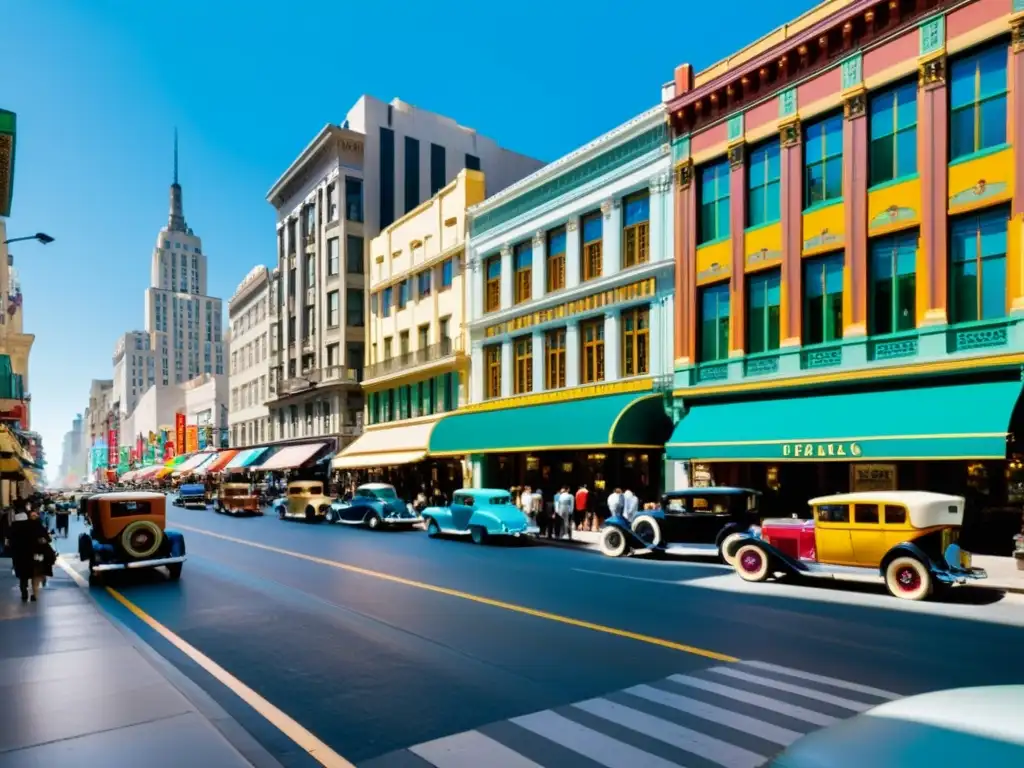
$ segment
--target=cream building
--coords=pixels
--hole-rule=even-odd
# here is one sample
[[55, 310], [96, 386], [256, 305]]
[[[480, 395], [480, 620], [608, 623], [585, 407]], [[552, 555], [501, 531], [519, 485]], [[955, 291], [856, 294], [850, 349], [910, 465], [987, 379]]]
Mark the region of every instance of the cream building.
[[[468, 397], [466, 375], [468, 364], [463, 327], [466, 314], [464, 280], [467, 208], [485, 199], [485, 178], [480, 171], [464, 170], [434, 196], [385, 229], [370, 245], [369, 310], [367, 326], [368, 356], [363, 385], [367, 406], [365, 433], [335, 460], [334, 467], [346, 470], [392, 467], [419, 462], [425, 457], [430, 430], [442, 415], [458, 408]], [[461, 472], [455, 464], [431, 462], [424, 473], [432, 483], [461, 480]]]
[[250, 447], [269, 440], [268, 408], [266, 404], [270, 396], [270, 347], [271, 273], [266, 266], [260, 265], [252, 269], [236, 290], [228, 305], [231, 347], [229, 374], [230, 397], [228, 417], [231, 447]]

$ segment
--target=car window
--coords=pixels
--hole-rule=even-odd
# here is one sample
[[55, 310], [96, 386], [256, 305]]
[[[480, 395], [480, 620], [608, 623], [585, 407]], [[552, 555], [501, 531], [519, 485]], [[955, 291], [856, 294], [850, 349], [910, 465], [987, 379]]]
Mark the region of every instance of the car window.
[[849, 505], [843, 504], [827, 504], [817, 506], [817, 518], [819, 522], [828, 523], [849, 523]]
[[360, 488], [356, 490], [355, 495], [356, 498], [372, 498], [373, 496], [369, 490]]
[[292, 496], [299, 496], [303, 494], [303, 489], [297, 487], [293, 487], [288, 489], [288, 494]]
[[398, 498], [395, 489], [389, 487], [387, 488], [376, 488], [369, 492], [370, 496], [380, 499], [392, 500]]
[[149, 501], [110, 501], [110, 514], [112, 518], [130, 516], [147, 515], [151, 514], [151, 505]]
[[318, 495], [322, 494], [323, 490], [322, 486], [317, 485], [310, 487], [308, 492], [314, 495]]
[[489, 504], [493, 506], [496, 505], [511, 505], [511, 499], [509, 495], [503, 495], [499, 496], [493, 497], [489, 499]]
[[858, 504], [854, 506], [854, 523], [861, 524], [877, 524], [879, 520], [878, 504]]
[[884, 522], [888, 525], [902, 525], [906, 523], [907, 512], [905, 507], [897, 505], [885, 505], [884, 512]]

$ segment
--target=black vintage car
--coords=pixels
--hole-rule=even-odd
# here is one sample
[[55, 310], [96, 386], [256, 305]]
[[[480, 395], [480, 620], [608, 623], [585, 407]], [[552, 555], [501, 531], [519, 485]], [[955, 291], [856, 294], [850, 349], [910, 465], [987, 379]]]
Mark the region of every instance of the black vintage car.
[[601, 530], [600, 549], [606, 556], [619, 557], [638, 551], [652, 551], [683, 555], [721, 556], [728, 561], [724, 554], [726, 541], [757, 533], [760, 520], [759, 506], [760, 492], [751, 489], [730, 487], [707, 487], [671, 491], [662, 495], [660, 509], [638, 510], [629, 521], [623, 516], [614, 516], [605, 521]]

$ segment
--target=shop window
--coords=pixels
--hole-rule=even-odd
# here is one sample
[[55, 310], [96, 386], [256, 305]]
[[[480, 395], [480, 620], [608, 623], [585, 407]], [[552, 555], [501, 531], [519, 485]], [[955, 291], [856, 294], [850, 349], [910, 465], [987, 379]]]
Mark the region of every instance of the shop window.
[[889, 334], [912, 329], [916, 326], [916, 257], [918, 238], [917, 229], [887, 237], [872, 239], [870, 243], [870, 261], [869, 265], [870, 285], [870, 319], [869, 332], [874, 335]]
[[582, 264], [581, 272], [584, 282], [601, 276], [603, 264], [603, 252], [602, 247], [603, 229], [601, 213], [597, 212], [583, 218], [582, 223], [582, 246], [581, 250]]
[[532, 346], [532, 336], [519, 337], [513, 341], [514, 365], [513, 390], [515, 394], [524, 394], [532, 391], [533, 371]]
[[754, 227], [776, 222], [780, 220], [780, 190], [781, 178], [780, 147], [778, 137], [751, 148], [748, 155], [747, 227]]
[[565, 227], [551, 231], [547, 235], [547, 249], [546, 292], [552, 292], [563, 289], [565, 285], [566, 235]]
[[532, 292], [532, 245], [530, 241], [516, 245], [514, 252], [514, 303], [519, 304], [530, 300]]
[[730, 210], [730, 166], [727, 158], [706, 166], [700, 169], [700, 217], [698, 229], [698, 245], [719, 240], [729, 236]]
[[624, 200], [623, 209], [623, 267], [630, 267], [645, 263], [650, 260], [649, 201], [649, 194], [645, 191], [628, 197]]
[[804, 183], [804, 202], [805, 208], [842, 199], [843, 120], [841, 112], [806, 126], [805, 132], [804, 155], [805, 174]]
[[581, 349], [581, 383], [587, 384], [604, 381], [604, 320], [602, 318], [580, 323], [579, 332], [582, 340]]
[[1007, 48], [1004, 42], [953, 61], [950, 70], [949, 86], [950, 116], [949, 130], [950, 161], [1005, 144], [1007, 137]]
[[622, 331], [622, 377], [645, 375], [650, 372], [649, 363], [649, 341], [650, 311], [648, 307], [623, 310], [620, 319]]
[[748, 276], [747, 293], [747, 329], [746, 352], [753, 354], [777, 350], [780, 346], [781, 271], [777, 268]]
[[841, 252], [811, 259], [804, 259], [803, 344], [808, 345], [826, 343], [838, 340], [842, 338], [843, 273], [844, 257]]
[[485, 397], [489, 399], [501, 397], [501, 344], [496, 344], [484, 347], [485, 357], [486, 377]]
[[490, 258], [486, 263], [486, 280], [485, 303], [485, 312], [491, 312], [496, 311], [500, 308], [501, 296], [501, 263], [499, 254]]
[[727, 359], [729, 350], [729, 283], [722, 283], [700, 289], [701, 323], [699, 345], [699, 362], [709, 362]]
[[871, 97], [869, 109], [870, 133], [869, 160], [869, 185], [875, 185], [910, 176], [917, 172], [917, 106], [916, 99], [918, 87], [916, 82], [908, 82], [875, 94]]
[[951, 222], [949, 250], [951, 262], [949, 274], [950, 284], [950, 322], [957, 323], [1000, 318], [1006, 316], [1006, 269], [1008, 210], [1004, 205], [993, 209], [956, 218]]
[[546, 390], [564, 388], [566, 384], [566, 329], [549, 330], [545, 335], [545, 355], [546, 359], [545, 378]]

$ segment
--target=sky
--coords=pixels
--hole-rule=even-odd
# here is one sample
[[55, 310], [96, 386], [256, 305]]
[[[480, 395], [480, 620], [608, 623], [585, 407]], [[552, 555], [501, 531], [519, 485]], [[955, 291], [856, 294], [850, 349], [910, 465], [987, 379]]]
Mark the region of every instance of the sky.
[[62, 438], [87, 405], [90, 380], [111, 377], [114, 343], [124, 331], [144, 328], [144, 292], [159, 228], [166, 225], [174, 128], [178, 128], [185, 215], [209, 255], [209, 292], [227, 301], [251, 267], [275, 261], [275, 214], [265, 198], [271, 185], [326, 123], [338, 123], [361, 94], [395, 98], [449, 116], [512, 149], [550, 162], [660, 102], [660, 87], [684, 61], [701, 70], [810, 8], [811, 0], [732, 0], [725, 15], [716, 3], [654, 0], [525, 0], [509, 5], [455, 0], [291, 3], [277, 0], [0, 0], [4, 23], [0, 77], [0, 107], [18, 113], [13, 208], [7, 223], [8, 238], [43, 231], [57, 239], [47, 246], [23, 242], [10, 246], [23, 287], [25, 332], [35, 334], [29, 374], [32, 428], [41, 433], [52, 478], [59, 463]]

